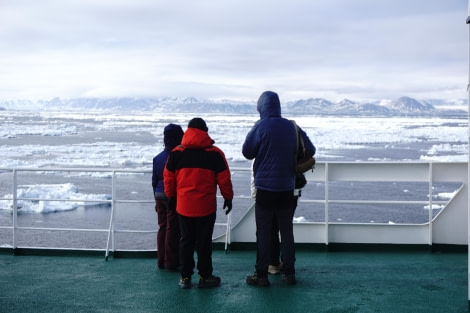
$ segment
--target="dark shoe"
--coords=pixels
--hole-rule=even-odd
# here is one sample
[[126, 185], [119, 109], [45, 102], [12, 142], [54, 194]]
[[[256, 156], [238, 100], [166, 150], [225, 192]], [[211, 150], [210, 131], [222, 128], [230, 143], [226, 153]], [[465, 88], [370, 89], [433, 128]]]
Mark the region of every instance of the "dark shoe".
[[255, 285], [259, 286], [266, 287], [270, 286], [270, 283], [268, 277], [258, 277], [258, 276], [257, 272], [254, 272], [253, 274], [246, 277], [246, 283], [249, 285]]
[[282, 282], [283, 280], [286, 284], [290, 285], [294, 285], [298, 282], [296, 282], [295, 274], [283, 274], [282, 277]]
[[198, 283], [198, 288], [207, 288], [220, 286], [221, 281], [220, 277], [212, 275], [205, 279], [200, 276], [199, 285]]
[[191, 288], [191, 278], [189, 277], [185, 277], [184, 279], [182, 276], [179, 282], [179, 286], [180, 285], [182, 289], [187, 289]]

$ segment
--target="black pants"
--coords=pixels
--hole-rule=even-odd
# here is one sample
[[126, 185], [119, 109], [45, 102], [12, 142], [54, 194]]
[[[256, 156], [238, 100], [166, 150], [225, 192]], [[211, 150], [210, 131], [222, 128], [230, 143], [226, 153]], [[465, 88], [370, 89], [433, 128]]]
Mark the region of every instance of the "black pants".
[[210, 215], [202, 217], [188, 217], [179, 215], [179, 221], [181, 234], [180, 249], [180, 254], [181, 266], [180, 273], [182, 277], [191, 277], [194, 272], [195, 263], [194, 258], [194, 251], [197, 250], [197, 265], [198, 273], [201, 277], [206, 278], [212, 275], [213, 270], [212, 263], [212, 238], [214, 226], [216, 218], [216, 212]]
[[[273, 219], [272, 225], [271, 244], [271, 259], [269, 265], [279, 266], [281, 260], [282, 263], [283, 261], [283, 257], [282, 259], [281, 252], [279, 234], [279, 228], [278, 224], [277, 219]], [[293, 202], [294, 213], [297, 206], [298, 200], [298, 196], [294, 196], [293, 198], [294, 204]]]
[[281, 237], [281, 251], [284, 264], [283, 266], [285, 275], [295, 273], [295, 247], [293, 231], [293, 219], [295, 208], [295, 199], [292, 191], [280, 192], [271, 192], [258, 189], [256, 197], [255, 211], [257, 231], [257, 237], [258, 253], [256, 265], [255, 267], [259, 277], [267, 276], [268, 267], [271, 261], [271, 254], [272, 232], [273, 222], [277, 221]]

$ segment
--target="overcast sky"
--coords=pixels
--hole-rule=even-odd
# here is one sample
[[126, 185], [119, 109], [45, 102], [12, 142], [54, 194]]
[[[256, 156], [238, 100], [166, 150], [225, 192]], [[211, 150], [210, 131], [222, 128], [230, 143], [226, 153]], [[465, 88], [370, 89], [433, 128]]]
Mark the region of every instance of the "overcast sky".
[[279, 93], [282, 101], [320, 97], [335, 101], [346, 98], [354, 100], [409, 96], [421, 99], [436, 98], [446, 99], [467, 98], [469, 27], [465, 22], [468, 15], [467, 1], [459, 0], [222, 0], [0, 0], [0, 100], [90, 97], [161, 97], [168, 96], [256, 100], [263, 90], [273, 90]]

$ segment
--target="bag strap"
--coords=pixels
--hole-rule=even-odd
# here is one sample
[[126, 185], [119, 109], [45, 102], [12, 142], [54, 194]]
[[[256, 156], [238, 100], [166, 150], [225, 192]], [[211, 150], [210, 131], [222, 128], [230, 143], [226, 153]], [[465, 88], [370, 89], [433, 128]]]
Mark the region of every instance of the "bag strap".
[[304, 158], [306, 154], [306, 150], [304, 142], [299, 130], [299, 128], [295, 121], [293, 120], [290, 121], [294, 124], [294, 125], [296, 129], [297, 144], [296, 155], [296, 162], [297, 162], [299, 146], [299, 141], [302, 151]]
[[296, 144], [295, 161], [295, 165], [297, 166], [298, 151], [299, 147], [299, 141], [298, 137], [299, 137], [297, 124], [296, 124], [294, 120], [291, 120], [291, 121], [293, 124], [296, 130]]

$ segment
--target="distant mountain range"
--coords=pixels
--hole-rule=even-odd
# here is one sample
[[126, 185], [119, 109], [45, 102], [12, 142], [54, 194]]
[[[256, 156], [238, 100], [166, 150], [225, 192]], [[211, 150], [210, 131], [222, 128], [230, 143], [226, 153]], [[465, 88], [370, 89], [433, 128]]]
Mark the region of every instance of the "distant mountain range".
[[[36, 101], [26, 100], [0, 101], [0, 110], [10, 110], [14, 109], [23, 110], [66, 111], [88, 110], [93, 111], [141, 111], [171, 113], [215, 113], [242, 114], [257, 113], [255, 103], [226, 100], [210, 100], [191, 97], [186, 98], [167, 97], [163, 98], [82, 98], [64, 99], [58, 98]], [[442, 100], [419, 100], [408, 97], [402, 97], [392, 100], [382, 100], [358, 102], [346, 99], [335, 103], [322, 98], [314, 98], [285, 102], [282, 107], [282, 114], [343, 115], [373, 116], [451, 116], [468, 114], [467, 100], [446, 101]]]

